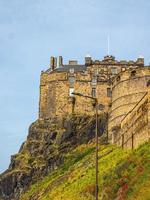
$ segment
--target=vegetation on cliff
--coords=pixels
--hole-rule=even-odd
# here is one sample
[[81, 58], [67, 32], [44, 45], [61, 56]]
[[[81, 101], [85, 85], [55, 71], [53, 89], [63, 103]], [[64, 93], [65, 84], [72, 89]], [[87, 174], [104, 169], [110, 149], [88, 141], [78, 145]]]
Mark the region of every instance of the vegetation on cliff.
[[[77, 200], [93, 200], [95, 191], [95, 143], [94, 139], [95, 131], [95, 119], [88, 116], [68, 116], [68, 118], [61, 120], [57, 119], [49, 120], [38, 120], [30, 126], [27, 139], [20, 149], [19, 153], [13, 156], [8, 170], [0, 176], [0, 199], [3, 200]], [[115, 146], [106, 143], [105, 139], [107, 115], [101, 115], [99, 118], [99, 136], [102, 136], [99, 141], [100, 145], [99, 154], [99, 189], [100, 199], [107, 200], [132, 200], [136, 199], [143, 200], [148, 200], [150, 196], [149, 188], [150, 160], [150, 142], [144, 144], [134, 151], [128, 150], [123, 150]]]
[[[99, 189], [100, 199], [117, 200], [125, 200], [123, 199], [132, 200], [136, 199], [143, 200], [148, 200], [150, 197], [149, 187], [150, 183], [149, 181], [150, 175], [150, 142], [144, 144], [137, 149], [133, 151], [127, 150], [123, 150], [117, 147], [110, 145], [101, 145], [99, 152]], [[70, 152], [66, 154], [64, 164], [59, 168], [49, 175], [43, 180], [31, 186], [29, 190], [21, 197], [21, 200], [80, 200], [94, 200], [95, 180], [95, 171], [94, 166], [95, 162], [94, 151], [94, 141], [79, 146]]]
[[[29, 129], [29, 133], [26, 141], [24, 142], [19, 151], [16, 155], [12, 156], [10, 165], [8, 170], [7, 170], [2, 174], [0, 176], [0, 199], [5, 200], [18, 200], [22, 192], [26, 191], [30, 185], [34, 183], [39, 180], [42, 180], [46, 175], [50, 174], [55, 170], [61, 165], [63, 164], [66, 157], [66, 154], [78, 146], [82, 144], [86, 144], [94, 138], [95, 132], [95, 118], [88, 116], [81, 116], [71, 115], [63, 119], [57, 118], [41, 120], [41, 118], [32, 124]], [[104, 133], [107, 119], [107, 115], [103, 114], [99, 117], [99, 135], [102, 135]]]

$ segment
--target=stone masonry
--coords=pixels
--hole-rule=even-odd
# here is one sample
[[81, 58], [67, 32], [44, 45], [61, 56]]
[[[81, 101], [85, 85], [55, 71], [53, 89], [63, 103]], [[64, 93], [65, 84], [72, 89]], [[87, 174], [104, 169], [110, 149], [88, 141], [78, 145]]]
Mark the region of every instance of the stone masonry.
[[142, 98], [130, 112], [125, 116], [121, 122], [121, 126], [119, 131], [115, 133], [115, 131], [114, 130], [113, 137], [113, 143], [115, 143], [123, 148], [127, 148], [132, 149], [137, 147], [142, 143], [146, 141], [149, 141], [150, 137], [150, 128], [149, 130], [150, 122], [150, 89], [148, 86], [148, 92], [146, 92]]
[[[150, 79], [150, 68], [145, 66], [144, 65], [144, 59], [140, 57], [135, 61], [118, 61], [112, 56], [105, 56], [103, 60], [94, 60], [89, 56], [85, 57], [85, 63], [81, 65], [75, 60], [69, 61], [69, 64], [63, 64], [63, 59], [60, 55], [58, 63], [57, 58], [51, 57], [50, 62], [50, 68], [47, 70], [41, 73], [40, 92], [39, 119], [51, 119], [56, 117], [63, 118], [70, 114], [81, 115], [94, 115], [93, 100], [72, 94], [73, 93], [79, 93], [97, 98], [99, 106], [99, 112], [108, 112], [109, 119], [108, 124], [109, 141], [123, 146], [132, 148], [138, 146], [139, 142], [148, 139], [148, 115], [142, 110], [147, 109], [147, 114], [149, 111], [148, 103], [148, 89], [147, 84]], [[142, 132], [138, 133], [140, 129], [135, 128], [135, 125], [140, 127], [140, 120], [145, 120], [143, 123], [145, 128], [141, 128]], [[137, 110], [143, 101], [143, 96], [146, 101], [141, 105], [147, 107], [139, 109], [140, 114], [138, 114]], [[133, 141], [133, 132], [137, 131], [137, 134]], [[129, 129], [129, 124], [133, 127]], [[116, 130], [116, 129], [118, 130], [118, 135]], [[103, 107], [103, 110], [100, 108]], [[130, 130], [135, 129], [134, 131]]]
[[120, 146], [128, 148], [135, 148], [145, 141], [148, 141], [150, 137], [150, 131], [149, 127], [150, 123], [150, 88], [149, 84], [150, 76], [150, 67], [144, 67], [142, 68], [138, 68], [133, 70], [129, 70], [119, 74], [114, 80], [112, 88], [112, 105], [111, 110], [109, 116], [109, 139], [112, 140], [112, 143], [115, 143]]
[[40, 92], [39, 118], [49, 119], [49, 118], [65, 116], [69, 114], [80, 114], [93, 115], [93, 100], [89, 100], [89, 99], [72, 95], [72, 92], [80, 93], [98, 98], [98, 103], [105, 106], [105, 111], [109, 111], [108, 110], [111, 104], [111, 79], [119, 73], [123, 71], [131, 68], [135, 68], [144, 66], [144, 62], [143, 58], [138, 58], [136, 62], [130, 61], [118, 61], [112, 56], [105, 56], [102, 61], [97, 60], [93, 61], [91, 57], [89, 56], [85, 58], [85, 64], [80, 66], [76, 60], [70, 61], [69, 60], [69, 64], [63, 64], [63, 59], [60, 55], [59, 60], [59, 66], [57, 66], [57, 59], [51, 56], [51, 60], [50, 67], [47, 71], [41, 73]]

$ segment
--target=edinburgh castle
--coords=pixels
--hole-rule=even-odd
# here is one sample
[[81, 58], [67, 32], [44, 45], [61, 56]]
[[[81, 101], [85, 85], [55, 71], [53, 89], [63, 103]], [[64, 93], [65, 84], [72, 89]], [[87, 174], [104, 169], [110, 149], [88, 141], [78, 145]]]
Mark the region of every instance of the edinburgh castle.
[[[76, 180], [84, 179], [87, 175], [89, 183], [85, 182], [85, 185], [90, 184], [95, 172], [91, 173], [91, 178], [89, 178], [89, 173], [86, 168], [94, 170], [95, 162], [95, 140], [97, 132], [98, 158], [101, 162], [100, 167], [105, 164], [104, 168], [99, 169], [105, 173], [108, 166], [112, 173], [112, 168], [116, 159], [117, 170], [121, 161], [124, 165], [124, 156], [127, 156], [126, 152], [137, 152], [139, 146], [149, 140], [150, 134], [150, 67], [144, 65], [144, 58], [140, 57], [135, 61], [118, 61], [112, 56], [105, 56], [103, 60], [93, 60], [89, 55], [85, 57], [85, 64], [80, 64], [75, 60], [71, 60], [68, 64], [64, 64], [62, 57], [51, 57], [50, 61], [50, 65], [47, 70], [41, 73], [40, 88], [39, 115], [38, 119], [30, 125], [27, 139], [22, 144], [18, 153], [11, 156], [11, 161], [8, 169], [0, 177], [0, 199], [5, 200], [22, 200], [40, 199], [41, 188], [34, 199], [32, 195], [28, 198], [22, 198], [22, 194], [28, 190], [30, 186], [38, 181], [37, 186], [38, 189], [42, 179], [49, 174], [52, 175], [69, 159], [67, 168], [63, 166], [63, 169], [71, 169], [71, 163], [77, 163], [76, 168], [78, 173], [81, 159], [88, 155], [87, 161], [84, 160], [83, 173]], [[61, 191], [59, 199], [55, 194], [57, 199], [71, 200], [75, 198], [67, 197], [62, 198], [63, 192]], [[74, 161], [70, 161], [70, 154], [71, 150], [75, 154], [73, 157]], [[113, 175], [110, 185], [116, 180]], [[107, 199], [112, 199], [119, 194], [115, 193], [113, 197]], [[48, 185], [51, 193], [54, 189]], [[59, 179], [56, 188], [61, 184]], [[149, 150], [143, 151], [149, 155]], [[83, 147], [86, 152], [82, 155]], [[42, 192], [47, 194], [47, 189]], [[78, 154], [76, 148], [79, 150], [79, 156]], [[55, 199], [53, 197], [47, 199]], [[109, 181], [111, 176], [108, 176]]]
[[109, 141], [117, 144], [123, 147], [133, 148], [142, 142], [149, 139], [148, 129], [149, 119], [149, 92], [150, 68], [144, 65], [144, 58], [140, 57], [135, 61], [118, 61], [112, 56], [105, 56], [103, 60], [93, 60], [88, 54], [85, 58], [85, 63], [81, 65], [75, 60], [70, 60], [68, 65], [63, 63], [63, 59], [60, 55], [58, 61], [56, 57], [51, 57], [50, 62], [50, 68], [46, 71], [41, 73], [40, 94], [40, 100], [39, 119], [49, 119], [55, 117], [64, 117], [70, 114], [94, 115], [92, 100], [76, 96], [73, 93], [75, 92], [91, 96], [98, 99], [99, 109], [99, 113], [103, 112], [107, 112], [109, 117], [108, 124], [108, 131]]

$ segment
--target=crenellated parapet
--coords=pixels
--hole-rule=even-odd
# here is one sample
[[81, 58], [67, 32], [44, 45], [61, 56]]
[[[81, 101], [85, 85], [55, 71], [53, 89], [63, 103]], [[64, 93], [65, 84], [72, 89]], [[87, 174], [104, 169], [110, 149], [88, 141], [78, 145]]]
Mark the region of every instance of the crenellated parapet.
[[117, 59], [116, 61], [114, 56], [105, 56], [103, 60], [97, 60], [93, 61], [92, 59], [91, 63], [94, 65], [107, 65], [109, 64], [111, 66], [115, 65], [115, 66], [130, 67], [128, 68], [133, 67], [143, 67], [144, 65], [144, 58], [139, 58], [135, 61], [131, 60], [130, 61], [122, 60], [118, 61]]

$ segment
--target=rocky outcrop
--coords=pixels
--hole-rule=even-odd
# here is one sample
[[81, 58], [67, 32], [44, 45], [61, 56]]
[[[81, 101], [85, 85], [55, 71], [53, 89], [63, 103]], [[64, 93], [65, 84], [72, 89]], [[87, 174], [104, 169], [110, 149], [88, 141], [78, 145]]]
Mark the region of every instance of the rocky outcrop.
[[[49, 120], [38, 120], [32, 124], [29, 129], [29, 133], [26, 141], [22, 145], [18, 153], [18, 154], [12, 156], [10, 165], [8, 170], [7, 170], [2, 174], [0, 176], [0, 200], [18, 200], [21, 193], [25, 191], [31, 184], [42, 178], [56, 169], [62, 164], [65, 158], [65, 153], [80, 144], [86, 143], [94, 137], [95, 133], [95, 119], [88, 116], [71, 116], [64, 119], [57, 118]], [[105, 115], [101, 115], [99, 118], [99, 136], [103, 133], [105, 129], [106, 121], [107, 120]]]

